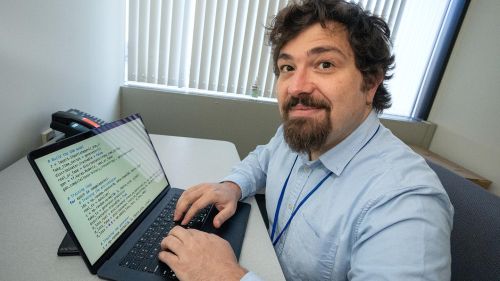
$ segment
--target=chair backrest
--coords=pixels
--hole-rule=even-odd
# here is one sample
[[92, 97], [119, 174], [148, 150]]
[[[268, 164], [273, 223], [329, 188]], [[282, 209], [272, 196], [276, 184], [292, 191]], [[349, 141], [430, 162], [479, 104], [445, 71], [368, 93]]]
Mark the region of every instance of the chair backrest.
[[453, 222], [453, 229], [451, 235], [451, 253], [452, 257], [451, 276], [452, 281], [496, 281], [500, 280], [500, 198], [466, 179], [443, 167], [428, 160], [429, 166], [436, 172], [448, 194], [450, 200], [454, 207], [455, 211]]

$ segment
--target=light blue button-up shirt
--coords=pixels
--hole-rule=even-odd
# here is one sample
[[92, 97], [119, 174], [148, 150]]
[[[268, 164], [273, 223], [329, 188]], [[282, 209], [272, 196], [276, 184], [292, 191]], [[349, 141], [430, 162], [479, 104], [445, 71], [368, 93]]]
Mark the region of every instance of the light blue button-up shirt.
[[[342, 142], [322, 155], [315, 161], [309, 161], [308, 155], [300, 153], [293, 169], [292, 165], [298, 154], [290, 150], [283, 137], [282, 126], [267, 145], [259, 146], [240, 163], [225, 180], [237, 183], [242, 188], [242, 198], [255, 194], [258, 189], [265, 188], [267, 208], [271, 231], [279, 197], [286, 178], [292, 169], [278, 216], [275, 237], [283, 228], [300, 201], [331, 171], [332, 175], [315, 191], [299, 210], [275, 246], [276, 253], [287, 280], [450, 280], [450, 235], [452, 227], [453, 208], [439, 180], [423, 159], [397, 138], [381, 124], [375, 112], [372, 112], [362, 124]], [[258, 276], [250, 271], [242, 280], [259, 280]]]

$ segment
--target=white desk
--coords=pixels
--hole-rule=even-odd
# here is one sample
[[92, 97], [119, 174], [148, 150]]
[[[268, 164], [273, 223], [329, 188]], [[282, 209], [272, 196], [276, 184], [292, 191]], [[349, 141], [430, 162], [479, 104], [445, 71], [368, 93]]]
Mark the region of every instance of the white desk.
[[[91, 275], [80, 256], [60, 257], [55, 254], [66, 231], [27, 160], [23, 158], [0, 172], [0, 281], [19, 280], [100, 280], [97, 276]], [[234, 144], [222, 141], [155, 135], [151, 136], [171, 185], [183, 189], [201, 182], [218, 182], [229, 172], [231, 167], [240, 160]], [[285, 280], [254, 198], [250, 198], [246, 200], [252, 207], [239, 263], [246, 268], [253, 271], [266, 280]]]

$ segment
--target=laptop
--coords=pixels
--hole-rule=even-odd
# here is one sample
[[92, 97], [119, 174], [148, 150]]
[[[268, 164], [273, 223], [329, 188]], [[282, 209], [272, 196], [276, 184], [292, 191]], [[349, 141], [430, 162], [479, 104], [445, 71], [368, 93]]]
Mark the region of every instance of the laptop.
[[[159, 243], [176, 223], [172, 220], [176, 202], [183, 190], [171, 187], [139, 113], [130, 116], [33, 151], [27, 156], [30, 163], [70, 236], [74, 242], [91, 273], [108, 280], [176, 280], [175, 274], [163, 263], [158, 260]], [[219, 229], [214, 228], [212, 222], [217, 212], [215, 207], [209, 206], [202, 210], [187, 226], [219, 235], [230, 243], [237, 257], [240, 253], [250, 209], [250, 204], [239, 202], [236, 214]]]

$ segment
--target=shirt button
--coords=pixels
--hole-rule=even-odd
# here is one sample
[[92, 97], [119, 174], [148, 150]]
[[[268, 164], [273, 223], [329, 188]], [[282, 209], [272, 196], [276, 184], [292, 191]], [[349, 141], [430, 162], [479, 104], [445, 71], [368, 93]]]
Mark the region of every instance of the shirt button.
[[309, 173], [310, 172], [310, 168], [307, 166], [306, 165], [303, 169], [305, 173]]
[[293, 210], [293, 204], [288, 204], [288, 208], [289, 210]]

